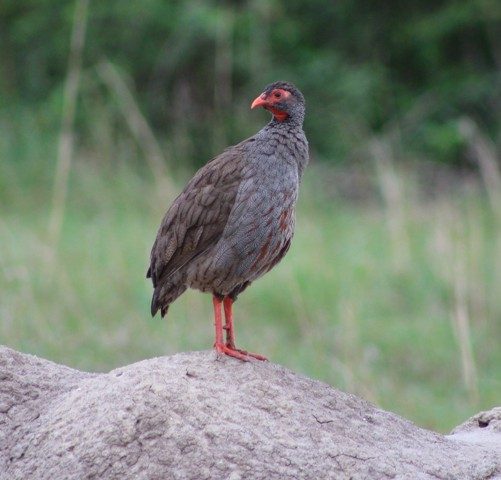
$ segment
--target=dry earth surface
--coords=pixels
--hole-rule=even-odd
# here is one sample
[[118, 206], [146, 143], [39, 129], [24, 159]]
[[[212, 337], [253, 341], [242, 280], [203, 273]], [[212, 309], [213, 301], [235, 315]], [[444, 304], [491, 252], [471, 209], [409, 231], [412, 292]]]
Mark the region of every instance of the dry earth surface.
[[293, 372], [273, 363], [253, 361], [245, 363], [229, 358], [217, 358], [212, 351], [193, 352], [146, 360], [103, 374], [85, 373], [3, 347], [0, 351], [0, 479], [122, 479], [229, 479], [233, 480], [322, 479], [501, 479], [501, 408], [478, 414], [446, 436], [422, 429], [397, 415], [379, 409], [364, 400]]

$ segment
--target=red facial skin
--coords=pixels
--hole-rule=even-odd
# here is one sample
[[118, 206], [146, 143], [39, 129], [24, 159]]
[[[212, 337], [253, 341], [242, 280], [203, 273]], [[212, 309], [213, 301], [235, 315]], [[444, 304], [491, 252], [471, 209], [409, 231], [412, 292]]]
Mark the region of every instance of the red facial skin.
[[289, 98], [291, 94], [287, 91], [283, 89], [275, 89], [267, 94], [263, 93], [253, 101], [251, 105], [251, 109], [255, 108], [260, 106], [271, 112], [278, 121], [283, 121], [289, 117], [287, 113], [275, 107], [274, 105], [280, 102], [285, 101]]

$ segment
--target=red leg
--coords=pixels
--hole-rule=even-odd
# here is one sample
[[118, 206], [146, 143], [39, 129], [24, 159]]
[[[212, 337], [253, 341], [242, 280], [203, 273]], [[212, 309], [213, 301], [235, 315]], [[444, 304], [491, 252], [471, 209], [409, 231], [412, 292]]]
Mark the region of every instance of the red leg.
[[233, 321], [232, 306], [233, 300], [229, 297], [225, 297], [223, 301], [225, 318], [225, 324], [224, 328], [226, 331], [226, 344], [230, 349], [235, 349], [235, 341]]
[[220, 345], [223, 344], [222, 315], [221, 307], [222, 301], [218, 297], [214, 296], [213, 297], [214, 316], [215, 320], [215, 346], [217, 350], [219, 344]]
[[213, 300], [215, 323], [215, 342], [214, 346], [218, 354], [224, 354], [229, 355], [244, 361], [248, 361], [248, 357], [242, 353], [234, 349], [227, 346], [223, 341], [222, 311], [221, 307], [223, 302], [222, 300], [215, 296], [213, 296]]
[[248, 360], [248, 357], [252, 357], [259, 360], [268, 360], [264, 356], [257, 354], [251, 353], [244, 350], [237, 349], [235, 345], [235, 339], [232, 308], [233, 299], [227, 296], [223, 300], [225, 319], [225, 326], [223, 327], [226, 331], [226, 354], [244, 360]]

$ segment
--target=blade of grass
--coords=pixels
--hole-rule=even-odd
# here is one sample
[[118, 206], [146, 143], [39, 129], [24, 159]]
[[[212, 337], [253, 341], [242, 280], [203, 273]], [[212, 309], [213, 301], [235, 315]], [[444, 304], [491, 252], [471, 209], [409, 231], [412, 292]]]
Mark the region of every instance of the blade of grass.
[[153, 132], [146, 119], [142, 113], [132, 93], [123, 77], [115, 66], [109, 60], [105, 60], [96, 66], [99, 76], [116, 100], [120, 108], [131, 133], [142, 150], [153, 174], [157, 182], [170, 189], [173, 186], [170, 184], [167, 166], [167, 162], [160, 146]]
[[402, 272], [406, 270], [410, 262], [409, 240], [405, 222], [405, 213], [403, 209], [404, 201], [404, 195], [402, 189], [402, 182], [393, 165], [391, 148], [388, 142], [379, 139], [375, 139], [370, 143], [369, 148], [371, 154], [375, 162], [378, 181], [380, 191], [385, 203], [385, 211], [391, 243], [393, 247], [394, 257], [394, 267], [397, 272]]
[[88, 7], [89, 0], [77, 0], [75, 9], [68, 67], [63, 96], [63, 106], [61, 126], [58, 144], [58, 150], [57, 163], [53, 191], [52, 207], [48, 230], [49, 243], [52, 247], [52, 265], [58, 245], [64, 217], [69, 175], [73, 155], [74, 137], [73, 128], [81, 73], [82, 55], [84, 49]]

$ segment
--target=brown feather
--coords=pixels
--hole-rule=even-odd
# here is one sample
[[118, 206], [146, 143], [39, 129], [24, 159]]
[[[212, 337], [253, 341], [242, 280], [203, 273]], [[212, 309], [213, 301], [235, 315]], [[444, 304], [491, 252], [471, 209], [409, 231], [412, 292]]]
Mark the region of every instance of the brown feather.
[[[235, 200], [240, 181], [240, 176], [236, 167], [239, 163], [238, 159], [241, 154], [242, 143], [228, 149], [201, 168], [173, 203], [165, 215], [160, 227], [151, 252], [151, 260], [147, 276], [152, 278], [153, 284], [156, 289], [169, 279], [177, 270], [218, 241], [224, 229]], [[217, 206], [217, 208], [207, 208], [212, 206]]]

